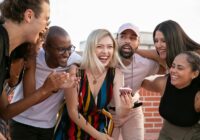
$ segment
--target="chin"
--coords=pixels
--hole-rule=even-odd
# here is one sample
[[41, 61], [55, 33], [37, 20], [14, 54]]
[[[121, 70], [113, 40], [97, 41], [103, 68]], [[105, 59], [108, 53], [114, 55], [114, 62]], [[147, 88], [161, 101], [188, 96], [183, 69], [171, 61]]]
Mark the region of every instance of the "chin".
[[66, 67], [67, 66], [67, 62], [66, 63], [62, 63], [58, 65], [61, 67]]
[[166, 55], [164, 54], [160, 54], [160, 58], [163, 60], [166, 60]]
[[109, 63], [102, 63], [104, 67], [108, 67]]

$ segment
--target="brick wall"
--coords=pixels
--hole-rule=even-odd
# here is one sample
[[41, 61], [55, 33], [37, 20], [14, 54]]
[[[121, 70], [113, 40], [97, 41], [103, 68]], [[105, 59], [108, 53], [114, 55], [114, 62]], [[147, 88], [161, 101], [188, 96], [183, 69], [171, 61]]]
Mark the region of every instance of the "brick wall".
[[141, 100], [143, 103], [144, 120], [145, 132], [145, 140], [157, 140], [159, 132], [161, 128], [163, 120], [162, 119], [159, 114], [158, 109], [159, 104], [160, 100], [160, 93], [151, 92], [146, 90], [142, 88], [140, 90]]

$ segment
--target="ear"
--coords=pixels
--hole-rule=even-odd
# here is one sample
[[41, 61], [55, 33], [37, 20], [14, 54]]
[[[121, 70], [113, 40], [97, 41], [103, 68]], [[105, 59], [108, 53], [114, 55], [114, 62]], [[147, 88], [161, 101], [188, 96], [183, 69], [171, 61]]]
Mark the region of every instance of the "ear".
[[193, 79], [199, 76], [199, 71], [197, 70], [194, 72], [193, 73], [192, 79]]
[[34, 14], [34, 12], [30, 9], [26, 9], [26, 11], [24, 13], [24, 19], [26, 23], [30, 23], [32, 18], [33, 18]]

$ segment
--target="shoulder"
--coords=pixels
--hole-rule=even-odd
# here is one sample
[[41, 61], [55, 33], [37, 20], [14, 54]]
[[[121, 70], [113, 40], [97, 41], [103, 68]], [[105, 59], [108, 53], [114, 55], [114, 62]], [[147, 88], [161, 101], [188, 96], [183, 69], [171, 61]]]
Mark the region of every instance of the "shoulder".
[[115, 72], [114, 78], [114, 82], [123, 82], [124, 75], [121, 70], [120, 68], [114, 68]]
[[68, 66], [74, 64], [78, 64], [78, 66], [81, 62], [82, 58], [77, 52], [73, 52], [70, 56], [67, 62], [67, 64]]
[[76, 75], [79, 69], [80, 68], [76, 65], [72, 65], [74, 64], [70, 65], [69, 69], [66, 71], [70, 73], [70, 75]]
[[118, 74], [123, 75], [122, 70], [119, 68], [114, 68], [115, 70], [115, 75], [120, 75]]

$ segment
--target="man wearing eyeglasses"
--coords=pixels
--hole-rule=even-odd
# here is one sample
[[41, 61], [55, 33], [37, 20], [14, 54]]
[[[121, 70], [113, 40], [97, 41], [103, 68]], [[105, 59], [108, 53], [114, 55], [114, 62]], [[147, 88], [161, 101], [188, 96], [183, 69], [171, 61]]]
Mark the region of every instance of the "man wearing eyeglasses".
[[[56, 122], [56, 116], [59, 109], [64, 99], [64, 94], [63, 89], [59, 89], [53, 92], [57, 93], [54, 94], [42, 102], [38, 104], [31, 107], [27, 110], [15, 117], [13, 119], [11, 123], [11, 136], [12, 140], [51, 140], [53, 135], [54, 129]], [[63, 72], [67, 70], [67, 62], [71, 54], [76, 48], [71, 44], [71, 40], [67, 32], [63, 28], [55, 26], [50, 27], [42, 48], [40, 49], [38, 54], [36, 58], [36, 67], [30, 69], [35, 69], [35, 74], [31, 73], [33, 75], [35, 75], [35, 80], [34, 84], [36, 89], [43, 85], [44, 81], [49, 74], [53, 71], [59, 72]], [[34, 86], [30, 84], [31, 77], [27, 82], [25, 78], [23, 85], [22, 83], [16, 88], [12, 102], [15, 102], [22, 98], [29, 96]], [[74, 81], [71, 82], [74, 84]], [[73, 57], [71, 60], [73, 61]], [[58, 77], [54, 77], [55, 79]], [[26, 71], [25, 74], [26, 76]], [[73, 85], [68, 85], [71, 86]]]

